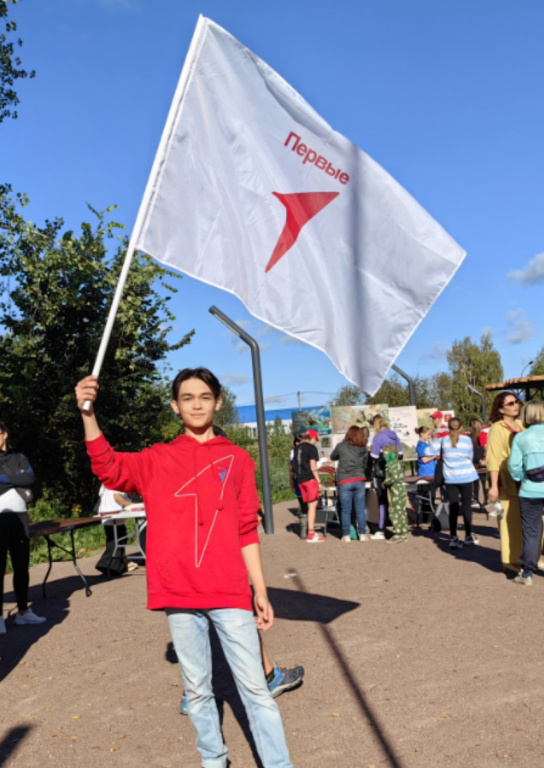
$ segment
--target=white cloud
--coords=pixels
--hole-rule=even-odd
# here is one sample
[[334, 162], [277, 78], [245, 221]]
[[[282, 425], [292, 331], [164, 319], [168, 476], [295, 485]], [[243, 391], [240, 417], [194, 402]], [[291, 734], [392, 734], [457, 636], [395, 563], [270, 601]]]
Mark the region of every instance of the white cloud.
[[223, 377], [225, 384], [230, 385], [242, 385], [251, 382], [251, 379], [247, 376], [243, 374], [228, 373]]
[[[238, 354], [249, 353], [250, 351], [250, 346], [246, 343], [244, 341], [240, 341], [238, 337], [233, 336], [230, 343]], [[265, 352], [272, 347], [271, 342], [261, 342], [259, 345], [260, 352]]]
[[240, 354], [246, 353], [250, 351], [249, 347], [245, 342], [239, 341], [237, 337], [232, 341], [232, 346], [234, 346], [237, 353]]
[[284, 396], [276, 395], [277, 396], [273, 396], [264, 398], [264, 402], [268, 404], [277, 403], [281, 403], [285, 402], [286, 398]]
[[510, 344], [518, 344], [523, 342], [535, 335], [535, 331], [531, 322], [527, 319], [525, 311], [522, 309], [507, 312], [506, 321], [510, 329], [505, 336], [505, 341]]
[[423, 351], [420, 355], [420, 359], [426, 359], [439, 360], [446, 359], [447, 353], [450, 349], [450, 345], [443, 341], [437, 341], [432, 344], [429, 348]]
[[528, 263], [526, 267], [521, 270], [510, 271], [507, 278], [523, 285], [533, 285], [544, 282], [544, 253], [539, 253]]
[[279, 333], [278, 329], [275, 328], [269, 325], [266, 325], [258, 331], [255, 335], [256, 339], [260, 339], [272, 334]]

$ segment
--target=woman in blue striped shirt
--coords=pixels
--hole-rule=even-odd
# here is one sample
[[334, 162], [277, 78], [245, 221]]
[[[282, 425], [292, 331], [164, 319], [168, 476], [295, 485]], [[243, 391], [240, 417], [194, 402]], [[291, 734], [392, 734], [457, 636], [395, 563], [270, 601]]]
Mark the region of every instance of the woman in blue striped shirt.
[[473, 464], [473, 444], [471, 438], [461, 433], [462, 425], [458, 417], [450, 418], [448, 423], [449, 435], [439, 440], [433, 441], [426, 450], [426, 455], [431, 456], [442, 455], [444, 482], [449, 505], [450, 538], [449, 547], [453, 549], [462, 549], [463, 545], [457, 535], [457, 526], [460, 502], [464, 521], [465, 531], [465, 545], [471, 545], [478, 544], [478, 540], [472, 532], [471, 524], [472, 520], [472, 486], [478, 476]]

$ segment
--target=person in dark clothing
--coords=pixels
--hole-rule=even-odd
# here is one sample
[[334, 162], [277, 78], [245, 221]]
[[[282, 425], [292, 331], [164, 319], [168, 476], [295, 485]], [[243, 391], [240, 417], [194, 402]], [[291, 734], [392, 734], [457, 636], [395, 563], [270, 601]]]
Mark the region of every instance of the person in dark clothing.
[[356, 515], [359, 540], [366, 541], [370, 539], [366, 519], [366, 478], [368, 459], [368, 452], [366, 447], [368, 439], [368, 429], [351, 426], [346, 433], [344, 441], [338, 444], [331, 454], [331, 459], [338, 462], [336, 477], [337, 488], [341, 506], [342, 542], [351, 542], [350, 530], [353, 508]]
[[[485, 456], [485, 448], [482, 442], [482, 436], [486, 434], [483, 431], [483, 422], [479, 419], [475, 418], [470, 421], [470, 434], [473, 444], [473, 463], [477, 472], [486, 467]], [[474, 500], [479, 506], [480, 492], [481, 487], [483, 496], [485, 504], [486, 493], [485, 484], [485, 475], [479, 473], [478, 479], [474, 481], [473, 488], [473, 494]]]
[[26, 499], [31, 498], [30, 487], [35, 481], [34, 473], [27, 459], [23, 454], [12, 452], [8, 448], [9, 434], [6, 424], [0, 423], [0, 634], [6, 634], [6, 625], [2, 614], [3, 598], [3, 585], [7, 562], [7, 554], [10, 554], [13, 570], [13, 583], [18, 609], [15, 619], [16, 625], [30, 625], [44, 622], [45, 618], [37, 616], [28, 605], [29, 565], [30, 550]]
[[321, 543], [325, 541], [324, 537], [315, 531], [315, 519], [321, 486], [317, 469], [317, 463], [319, 456], [316, 444], [319, 440], [319, 436], [316, 430], [311, 429], [300, 435], [301, 442], [295, 447], [294, 456], [294, 464], [295, 478], [301, 492], [302, 498], [308, 505], [307, 519], [308, 523], [308, 531], [306, 541], [310, 543]]

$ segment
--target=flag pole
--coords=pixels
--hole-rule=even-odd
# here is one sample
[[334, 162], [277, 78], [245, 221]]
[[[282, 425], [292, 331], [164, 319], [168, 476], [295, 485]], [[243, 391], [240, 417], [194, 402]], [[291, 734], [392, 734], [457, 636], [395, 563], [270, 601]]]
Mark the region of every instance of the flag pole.
[[[206, 26], [206, 19], [200, 15], [176, 89], [146, 187], [138, 212], [121, 272], [99, 348], [92, 371], [92, 375], [99, 376], [111, 335], [116, 316], [128, 275], [131, 264], [147, 213], [151, 199], [156, 189], [156, 180], [160, 173], [164, 161], [167, 148], [175, 126], [182, 99], [182, 95], [186, 87], [198, 47], [204, 34]], [[88, 411], [91, 406], [90, 401], [85, 401], [83, 410]]]

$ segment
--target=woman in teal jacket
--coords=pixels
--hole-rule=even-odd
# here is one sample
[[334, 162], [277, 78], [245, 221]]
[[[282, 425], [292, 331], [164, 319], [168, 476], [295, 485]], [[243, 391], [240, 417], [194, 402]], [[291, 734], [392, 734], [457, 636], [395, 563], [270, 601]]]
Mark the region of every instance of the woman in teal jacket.
[[542, 518], [544, 511], [544, 401], [529, 401], [523, 409], [522, 421], [527, 431], [518, 433], [514, 438], [508, 464], [508, 469], [513, 479], [521, 484], [519, 495], [521, 514], [523, 542], [523, 551], [519, 562], [522, 569], [513, 581], [518, 584], [529, 587], [532, 583], [532, 574], [536, 569], [543, 542], [542, 531]]

